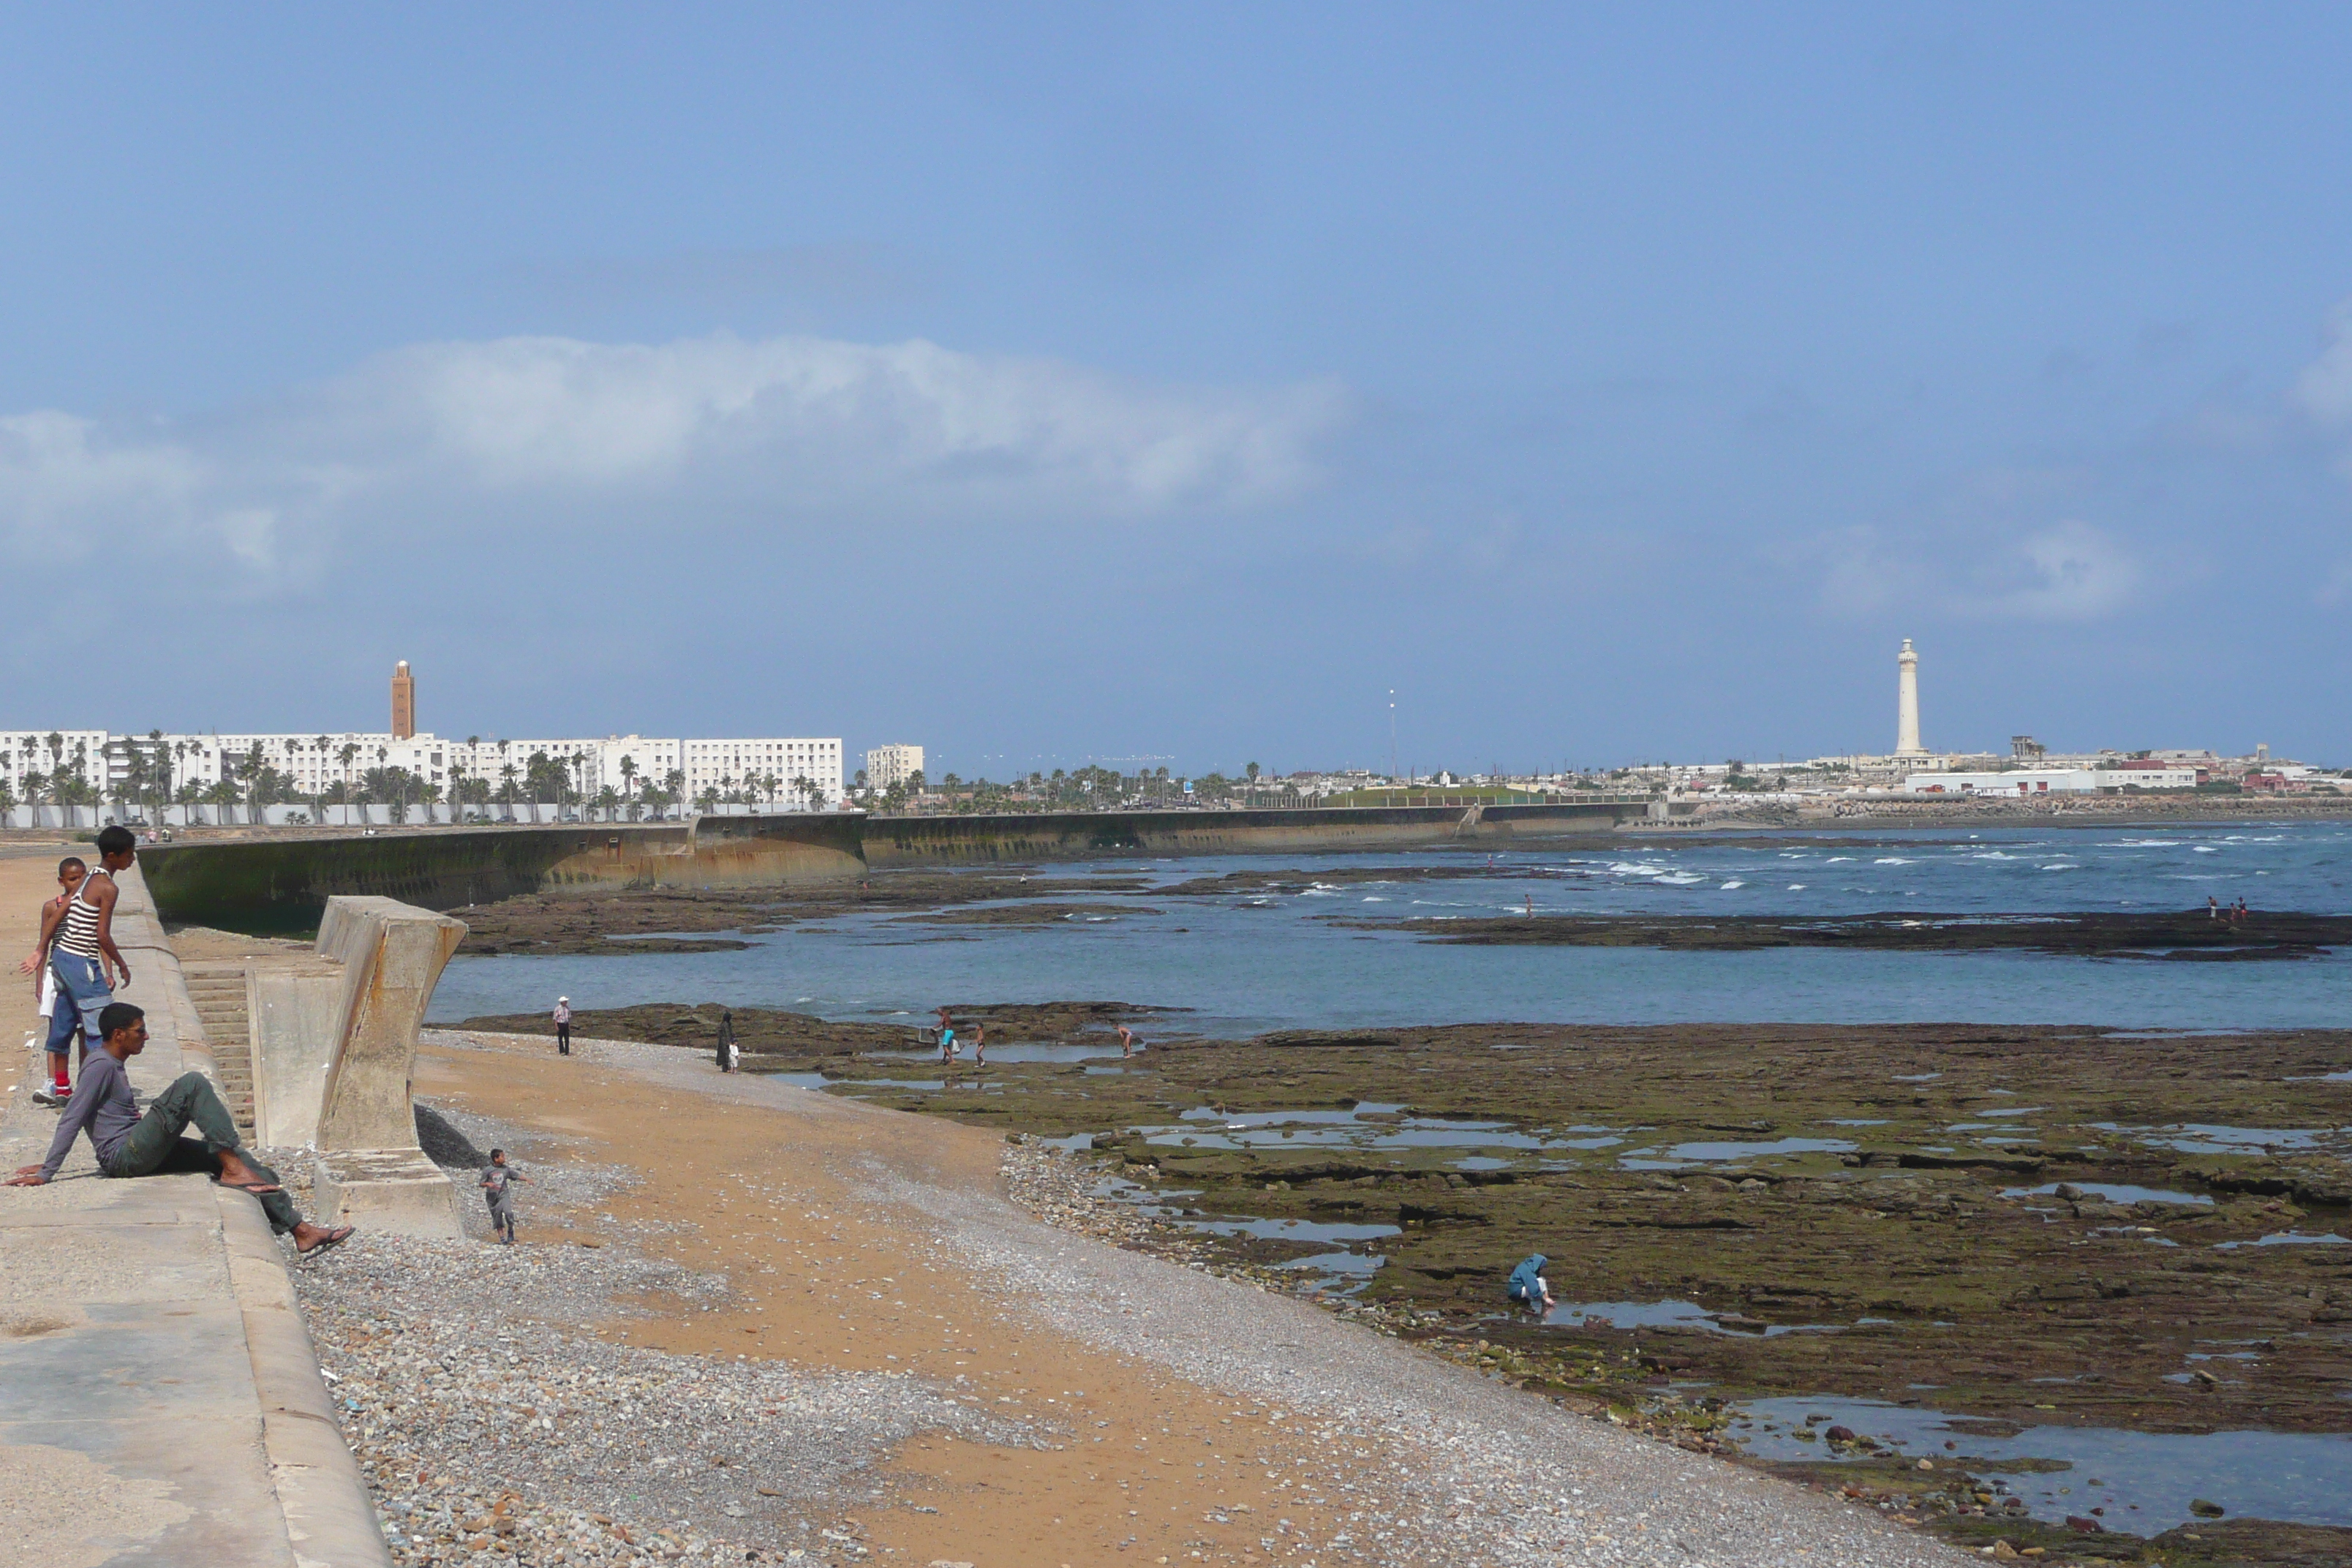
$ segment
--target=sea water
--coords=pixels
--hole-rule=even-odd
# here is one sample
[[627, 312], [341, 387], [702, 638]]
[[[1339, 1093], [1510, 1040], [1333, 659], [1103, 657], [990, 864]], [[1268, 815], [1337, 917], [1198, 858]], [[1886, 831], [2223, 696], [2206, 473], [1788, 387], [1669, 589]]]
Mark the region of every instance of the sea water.
[[[894, 915], [850, 915], [752, 936], [740, 952], [462, 958], [448, 966], [432, 1007], [435, 1020], [543, 1009], [560, 992], [585, 1008], [705, 999], [860, 1019], [919, 1016], [939, 1005], [1109, 999], [1185, 1010], [1155, 1032], [1223, 1036], [1285, 1027], [1349, 1027], [1497, 1020], [1591, 1023], [1947, 1021], [2084, 1024], [2164, 1030], [2337, 1026], [2352, 1015], [2352, 952], [2300, 961], [2190, 963], [2018, 952], [1848, 952], [1802, 948], [1730, 952], [1444, 943], [1359, 921], [1519, 915], [1531, 899], [1538, 914], [1816, 916], [1906, 910], [1994, 916], [2191, 910], [2243, 897], [2254, 910], [2352, 911], [2352, 823], [2139, 828], [1884, 829], [1622, 840], [1597, 848], [1436, 849], [1374, 855], [1120, 858], [1054, 867], [1055, 877], [1143, 878], [1155, 888], [1233, 872], [1301, 872], [1298, 889], [1169, 898], [1146, 890], [1079, 895], [1121, 911], [1111, 919], [1035, 927], [929, 926]], [[1356, 879], [1380, 867], [1405, 873], [1393, 882]], [[1431, 867], [1471, 875], [1414, 880]]]

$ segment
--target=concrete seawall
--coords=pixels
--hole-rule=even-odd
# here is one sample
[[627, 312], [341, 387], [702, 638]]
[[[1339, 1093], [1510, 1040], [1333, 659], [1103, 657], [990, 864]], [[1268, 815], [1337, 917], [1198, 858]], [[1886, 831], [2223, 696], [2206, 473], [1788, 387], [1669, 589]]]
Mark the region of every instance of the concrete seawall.
[[1406, 847], [1458, 841], [1497, 842], [1512, 838], [1605, 834], [1643, 812], [1643, 806], [1490, 805], [1476, 812], [1452, 805], [1204, 811], [1119, 812], [956, 816], [867, 817], [861, 835], [866, 862], [874, 867], [950, 865], [1112, 856], [1307, 853]]
[[894, 817], [831, 813], [698, 818], [687, 823], [439, 829], [173, 844], [142, 849], [150, 886], [165, 919], [259, 930], [313, 930], [330, 896], [373, 894], [442, 911], [536, 891], [665, 887], [779, 886], [850, 879], [875, 868], [1115, 857], [1321, 853], [1606, 834], [1646, 812], [1638, 803], [1554, 805], [1421, 806]]

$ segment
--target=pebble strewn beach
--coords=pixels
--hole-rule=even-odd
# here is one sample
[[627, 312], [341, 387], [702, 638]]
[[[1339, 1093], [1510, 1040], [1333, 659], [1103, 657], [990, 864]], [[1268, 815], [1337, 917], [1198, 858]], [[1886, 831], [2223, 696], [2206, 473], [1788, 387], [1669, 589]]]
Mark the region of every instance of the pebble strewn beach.
[[[420, 1118], [426, 1143], [457, 1182], [467, 1239], [443, 1242], [362, 1234], [294, 1279], [344, 1431], [373, 1493], [394, 1561], [404, 1568], [474, 1563], [856, 1563], [869, 1558], [856, 1508], [878, 1497], [874, 1462], [915, 1432], [942, 1429], [993, 1441], [1033, 1441], [1024, 1426], [985, 1415], [921, 1381], [898, 1373], [801, 1373], [778, 1363], [665, 1353], [579, 1333], [580, 1325], [625, 1319], [649, 1297], [688, 1310], [712, 1310], [728, 1298], [727, 1279], [644, 1257], [625, 1246], [494, 1245], [465, 1161], [501, 1145], [525, 1174], [526, 1219], [589, 1207], [637, 1182], [634, 1172], [569, 1158], [578, 1142], [443, 1107]], [[603, 1233], [638, 1241], [659, 1228], [598, 1216]]]

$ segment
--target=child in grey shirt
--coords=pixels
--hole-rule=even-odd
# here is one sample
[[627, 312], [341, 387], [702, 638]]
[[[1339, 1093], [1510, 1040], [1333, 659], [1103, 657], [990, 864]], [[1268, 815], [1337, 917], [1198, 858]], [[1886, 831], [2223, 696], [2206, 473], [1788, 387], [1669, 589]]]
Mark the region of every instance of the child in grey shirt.
[[528, 1181], [520, 1172], [509, 1166], [503, 1149], [494, 1149], [490, 1154], [490, 1164], [484, 1169], [478, 1186], [484, 1190], [495, 1234], [501, 1235], [506, 1245], [513, 1245], [515, 1237], [515, 1221], [512, 1194], [509, 1184]]

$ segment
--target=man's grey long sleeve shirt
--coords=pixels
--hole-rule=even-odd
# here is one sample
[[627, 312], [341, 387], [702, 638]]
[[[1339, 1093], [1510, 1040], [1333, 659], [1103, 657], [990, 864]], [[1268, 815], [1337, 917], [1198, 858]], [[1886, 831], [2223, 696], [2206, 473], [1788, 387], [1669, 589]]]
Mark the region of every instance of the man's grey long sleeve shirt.
[[139, 1121], [141, 1114], [123, 1064], [108, 1051], [90, 1052], [83, 1063], [80, 1079], [63, 1113], [40, 1174], [45, 1181], [53, 1179], [79, 1133], [87, 1129], [102, 1169], [109, 1166]]

